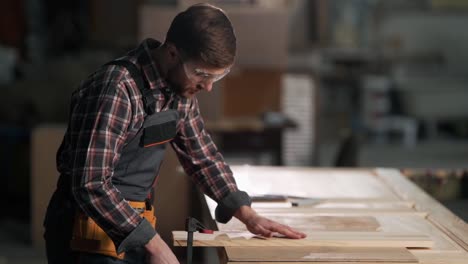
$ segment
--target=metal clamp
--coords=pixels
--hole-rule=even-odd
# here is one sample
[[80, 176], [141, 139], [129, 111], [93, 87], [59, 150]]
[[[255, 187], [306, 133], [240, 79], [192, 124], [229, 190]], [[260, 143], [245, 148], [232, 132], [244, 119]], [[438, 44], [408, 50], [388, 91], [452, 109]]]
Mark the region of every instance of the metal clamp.
[[187, 238], [187, 264], [192, 264], [193, 246], [193, 233], [197, 231], [201, 233], [212, 234], [213, 232], [212, 230], [208, 229], [201, 223], [199, 221], [192, 217], [188, 217], [186, 220], [185, 229], [187, 232], [188, 237]]

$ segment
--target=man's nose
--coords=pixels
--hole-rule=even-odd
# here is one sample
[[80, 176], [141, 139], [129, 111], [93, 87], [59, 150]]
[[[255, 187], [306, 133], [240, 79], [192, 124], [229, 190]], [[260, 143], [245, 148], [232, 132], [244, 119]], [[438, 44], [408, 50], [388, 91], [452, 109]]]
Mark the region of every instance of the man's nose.
[[212, 92], [211, 91], [213, 87], [213, 82], [211, 81], [207, 81], [207, 82], [202, 83], [204, 84], [200, 84], [201, 88], [206, 91], [208, 92]]

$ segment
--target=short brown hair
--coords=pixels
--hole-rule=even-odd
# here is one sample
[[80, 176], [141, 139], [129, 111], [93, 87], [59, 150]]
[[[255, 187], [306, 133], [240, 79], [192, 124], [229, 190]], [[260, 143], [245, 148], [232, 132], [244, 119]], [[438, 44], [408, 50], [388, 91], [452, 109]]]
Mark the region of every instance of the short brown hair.
[[233, 27], [226, 14], [220, 8], [207, 4], [198, 4], [190, 7], [176, 16], [172, 22], [166, 36], [166, 42], [172, 43], [180, 50], [186, 59], [199, 59], [215, 67], [223, 68], [233, 64], [236, 52], [236, 39]]

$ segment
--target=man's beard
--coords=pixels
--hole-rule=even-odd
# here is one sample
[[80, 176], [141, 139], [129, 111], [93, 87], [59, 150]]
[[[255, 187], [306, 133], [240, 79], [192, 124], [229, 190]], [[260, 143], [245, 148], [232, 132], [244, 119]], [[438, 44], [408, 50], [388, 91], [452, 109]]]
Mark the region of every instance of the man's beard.
[[176, 67], [173, 68], [168, 70], [167, 78], [166, 80], [170, 87], [172, 91], [178, 95], [183, 96], [184, 90], [185, 90], [183, 86], [175, 80], [179, 79], [178, 78], [176, 74]]
[[177, 67], [168, 70], [168, 72], [166, 80], [168, 83], [173, 92], [182, 97], [188, 98], [192, 98], [196, 94], [202, 90], [202, 88], [197, 85], [194, 86], [187, 82], [186, 81], [185, 86], [182, 81], [180, 81], [181, 76], [177, 74]]

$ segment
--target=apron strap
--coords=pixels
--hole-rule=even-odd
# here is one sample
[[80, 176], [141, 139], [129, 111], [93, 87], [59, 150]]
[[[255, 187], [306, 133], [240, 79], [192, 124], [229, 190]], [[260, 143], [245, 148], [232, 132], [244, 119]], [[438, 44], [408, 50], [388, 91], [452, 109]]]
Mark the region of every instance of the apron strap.
[[147, 83], [143, 79], [140, 71], [135, 64], [127, 60], [113, 60], [105, 65], [115, 65], [124, 67], [128, 70], [132, 78], [135, 82], [143, 97], [144, 109], [147, 114], [151, 115], [155, 113], [156, 103], [152, 90], [148, 87]]

